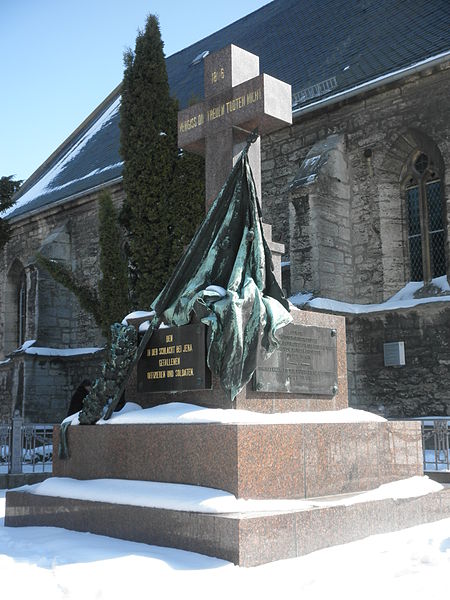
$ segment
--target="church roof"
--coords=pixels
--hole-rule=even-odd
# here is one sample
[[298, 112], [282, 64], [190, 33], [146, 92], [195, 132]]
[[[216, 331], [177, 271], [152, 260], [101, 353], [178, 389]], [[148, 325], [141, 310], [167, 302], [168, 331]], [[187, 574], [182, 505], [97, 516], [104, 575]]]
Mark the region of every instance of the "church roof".
[[[390, 76], [401, 75], [433, 58], [442, 58], [450, 49], [450, 2], [446, 0], [349, 0], [276, 0], [166, 59], [171, 92], [178, 98], [181, 107], [185, 107], [192, 98], [203, 98], [203, 61], [198, 58], [232, 43], [260, 56], [260, 71], [291, 83], [294, 114], [308, 109], [369, 84], [379, 85]], [[121, 178], [122, 162], [119, 152], [119, 114], [120, 92], [118, 87], [102, 104], [24, 184], [17, 194], [17, 203], [7, 216], [13, 218], [83, 194], [99, 186], [108, 185]]]

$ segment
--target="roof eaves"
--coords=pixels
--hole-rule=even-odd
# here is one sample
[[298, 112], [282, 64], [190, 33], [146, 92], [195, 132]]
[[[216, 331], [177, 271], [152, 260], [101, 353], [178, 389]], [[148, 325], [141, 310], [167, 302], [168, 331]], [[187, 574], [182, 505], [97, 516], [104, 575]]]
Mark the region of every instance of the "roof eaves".
[[352, 87], [345, 89], [321, 99], [293, 110], [293, 118], [295, 118], [326, 106], [330, 105], [385, 84], [389, 83], [413, 74], [423, 69], [435, 66], [450, 59], [450, 50], [444, 52], [389, 73], [382, 75]]
[[33, 210], [24, 212], [8, 220], [10, 224], [14, 224], [24, 219], [28, 219], [47, 210], [53, 209], [70, 202], [94, 193], [103, 189], [122, 182], [123, 178], [124, 177], [120, 176], [104, 182], [98, 185], [74, 194], [63, 198], [55, 202], [52, 202], [41, 206]]

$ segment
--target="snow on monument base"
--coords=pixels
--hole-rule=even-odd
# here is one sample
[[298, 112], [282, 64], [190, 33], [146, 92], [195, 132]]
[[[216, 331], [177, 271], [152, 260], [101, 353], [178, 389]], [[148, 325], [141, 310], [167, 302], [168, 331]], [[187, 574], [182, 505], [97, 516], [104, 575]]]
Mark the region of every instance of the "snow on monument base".
[[[359, 422], [309, 423], [305, 422], [263, 423], [263, 419], [272, 418], [255, 415], [261, 423], [135, 423], [111, 425], [70, 427], [68, 432], [69, 458], [62, 461], [54, 456], [53, 475], [84, 480], [109, 478], [199, 485], [228, 491], [238, 498], [279, 498], [298, 499], [364, 491], [392, 481], [423, 474], [423, 464], [420, 423], [414, 422]], [[54, 428], [54, 446], [58, 447], [59, 427]], [[241, 411], [230, 411], [238, 417]], [[136, 411], [138, 415], [147, 411]]]
[[[54, 461], [54, 478], [43, 483], [7, 493], [5, 525], [10, 526], [53, 526], [192, 551], [228, 560], [242, 566], [250, 566], [301, 555], [329, 546], [450, 516], [450, 491], [434, 482], [419, 496], [408, 493], [398, 500], [388, 496], [368, 496], [365, 491], [382, 485], [395, 486], [410, 478], [422, 480], [420, 426], [416, 423], [376, 421], [364, 422], [297, 422], [309, 418], [307, 414], [286, 415], [287, 422], [266, 422], [281, 416], [253, 414], [254, 423], [238, 422], [248, 416], [238, 411], [221, 411], [221, 415], [233, 416], [237, 422], [140, 423], [146, 411], [137, 411], [137, 423], [74, 427], [69, 428], [70, 459]], [[208, 500], [226, 496], [229, 505], [218, 504], [208, 511]], [[206, 495], [194, 508], [182, 495]], [[198, 416], [197, 408], [183, 405], [185, 411]], [[161, 489], [171, 491], [172, 495], [161, 501]], [[160, 413], [170, 408], [146, 409]], [[54, 440], [57, 447], [59, 430], [57, 426]], [[182, 497], [173, 501], [174, 489]], [[218, 414], [201, 408], [202, 414]], [[103, 494], [90, 493], [100, 487]], [[317, 421], [325, 416], [315, 412]]]
[[349, 542], [374, 534], [394, 531], [418, 524], [438, 520], [450, 515], [450, 487], [418, 497], [396, 499], [386, 498], [353, 503], [347, 496], [347, 504], [339, 504], [339, 498], [327, 499], [329, 503], [299, 510], [282, 510], [266, 512], [218, 514], [166, 509], [40, 495], [32, 493], [32, 486], [27, 490], [11, 491], [7, 493], [5, 526], [56, 526], [78, 531], [83, 531], [161, 546], [166, 546], [200, 553], [228, 560], [238, 565], [247, 567], [303, 555], [325, 547]]

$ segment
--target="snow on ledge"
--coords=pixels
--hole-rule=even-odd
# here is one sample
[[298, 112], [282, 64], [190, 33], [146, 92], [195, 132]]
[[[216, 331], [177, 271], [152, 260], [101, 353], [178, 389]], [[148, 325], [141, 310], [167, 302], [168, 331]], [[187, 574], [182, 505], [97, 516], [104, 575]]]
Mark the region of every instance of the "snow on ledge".
[[272, 512], [299, 510], [337, 506], [348, 506], [359, 503], [386, 499], [413, 498], [442, 490], [444, 486], [426, 477], [414, 477], [382, 485], [374, 490], [330, 499], [288, 500], [284, 499], [264, 500], [238, 499], [231, 493], [216, 489], [182, 484], [113, 479], [79, 480], [68, 478], [50, 478], [41, 483], [22, 487], [17, 490], [38, 495], [148, 507], [161, 509], [207, 513], [239, 513]]
[[55, 357], [64, 357], [77, 356], [97, 353], [103, 350], [103, 348], [94, 347], [70, 348], [58, 348], [36, 347], [29, 347], [23, 350], [25, 354], [30, 355], [48, 356]]
[[[109, 421], [99, 420], [98, 425], [136, 424], [201, 423], [244, 424], [290, 424], [313, 423], [346, 423], [369, 422], [383, 422], [387, 419], [366, 411], [349, 408], [333, 411], [301, 412], [292, 412], [268, 414], [245, 410], [227, 409], [214, 409], [183, 403], [174, 402], [150, 408], [143, 409], [134, 405], [130, 406], [126, 404], [121, 412], [114, 413]], [[76, 417], [72, 424], [76, 424]]]
[[124, 325], [128, 325], [128, 321], [134, 319], [139, 319], [147, 317], [147, 319], [149, 319], [155, 315], [155, 311], [151, 310], [153, 311], [134, 311], [125, 316], [121, 323]]
[[424, 286], [423, 282], [410, 282], [406, 286], [385, 302], [377, 304], [355, 304], [343, 302], [327, 298], [313, 298], [312, 294], [307, 292], [294, 295], [289, 298], [290, 302], [296, 306], [304, 307], [303, 306], [331, 311], [335, 312], [353, 314], [364, 314], [383, 311], [388, 311], [409, 308], [422, 304], [437, 302], [450, 302], [450, 287], [445, 275], [431, 280], [435, 287], [441, 290], [445, 295], [432, 296], [417, 298], [413, 296]]
[[24, 351], [31, 347], [32, 346], [36, 343], [36, 340], [28, 340], [24, 342], [15, 352], [19, 352]]

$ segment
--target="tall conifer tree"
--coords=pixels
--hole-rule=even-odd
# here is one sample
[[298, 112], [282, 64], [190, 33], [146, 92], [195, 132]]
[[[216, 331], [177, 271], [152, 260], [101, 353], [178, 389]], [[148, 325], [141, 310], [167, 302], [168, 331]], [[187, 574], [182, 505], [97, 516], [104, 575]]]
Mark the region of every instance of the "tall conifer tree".
[[203, 157], [184, 151], [180, 151], [177, 162], [172, 189], [172, 199], [177, 218], [175, 222], [172, 238], [172, 258], [171, 267], [174, 267], [195, 233], [205, 214], [205, 170]]
[[149, 15], [144, 31], [139, 32], [136, 41], [135, 51], [128, 50], [124, 57], [125, 66], [122, 93], [120, 125], [121, 129], [121, 153], [124, 160], [123, 178], [126, 197], [122, 211], [122, 220], [128, 231], [128, 245], [135, 305], [141, 308], [147, 308], [165, 283], [173, 263], [172, 244], [177, 215], [173, 208], [172, 185], [178, 156], [177, 139], [177, 103], [170, 95], [162, 42], [157, 17]]
[[100, 268], [102, 275], [98, 288], [100, 305], [102, 313], [103, 331], [106, 336], [110, 336], [110, 325], [116, 322], [120, 322], [129, 311], [129, 302], [127, 268], [126, 262], [122, 256], [120, 244], [121, 236], [117, 214], [110, 193], [104, 190], [99, 197], [99, 231], [100, 253]]
[[[0, 214], [15, 204], [13, 196], [20, 187], [23, 181], [17, 181], [13, 179], [13, 175], [5, 176], [0, 177]], [[9, 223], [0, 217], [0, 251], [8, 241], [10, 236], [10, 228]]]

